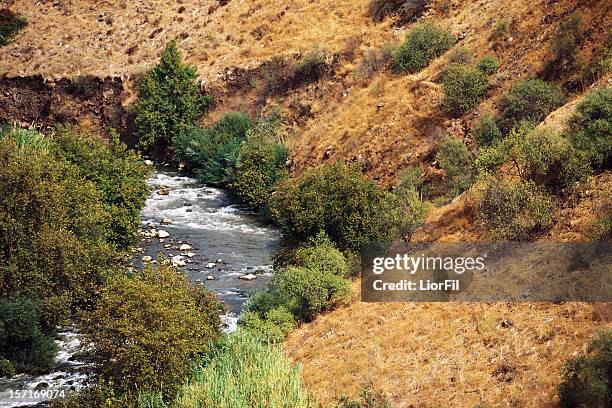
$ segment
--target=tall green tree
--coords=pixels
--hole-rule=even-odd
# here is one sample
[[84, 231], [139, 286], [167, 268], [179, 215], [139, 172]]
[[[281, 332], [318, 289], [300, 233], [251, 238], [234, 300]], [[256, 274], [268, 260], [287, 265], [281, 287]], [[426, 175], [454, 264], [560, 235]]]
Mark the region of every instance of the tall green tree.
[[135, 108], [136, 115], [135, 119], [136, 133], [139, 139], [139, 147], [146, 148], [167, 146], [173, 137], [193, 126], [201, 115], [207, 111], [211, 101], [210, 96], [202, 94], [197, 82], [197, 71], [195, 67], [183, 63], [181, 53], [174, 39], [167, 46], [163, 52], [159, 63], [144, 75], [139, 87], [140, 98]]

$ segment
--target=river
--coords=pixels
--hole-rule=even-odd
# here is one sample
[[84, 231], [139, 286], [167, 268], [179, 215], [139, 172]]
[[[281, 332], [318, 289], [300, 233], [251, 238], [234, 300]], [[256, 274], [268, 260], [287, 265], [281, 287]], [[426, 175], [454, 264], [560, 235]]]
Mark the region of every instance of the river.
[[[277, 249], [280, 236], [279, 231], [267, 224], [256, 215], [236, 205], [226, 191], [205, 186], [194, 179], [174, 172], [160, 169], [148, 180], [153, 191], [142, 212], [139, 239], [131, 265], [138, 270], [150, 261], [156, 262], [159, 253], [168, 259], [172, 259], [194, 284], [201, 284], [214, 291], [227, 306], [228, 312], [222, 318], [225, 331], [235, 330], [238, 315], [250, 293], [264, 287], [272, 272], [271, 255]], [[63, 330], [56, 340], [60, 349], [54, 370], [50, 373], [37, 376], [21, 374], [9, 379], [0, 379], [0, 408], [7, 408], [31, 406], [47, 399], [50, 390], [77, 390], [83, 387], [87, 378], [87, 365], [78, 359], [80, 344], [78, 336], [74, 330]], [[15, 390], [26, 390], [25, 398], [15, 398]], [[32, 398], [36, 390], [38, 398]], [[170, 223], [162, 225], [164, 219]]]

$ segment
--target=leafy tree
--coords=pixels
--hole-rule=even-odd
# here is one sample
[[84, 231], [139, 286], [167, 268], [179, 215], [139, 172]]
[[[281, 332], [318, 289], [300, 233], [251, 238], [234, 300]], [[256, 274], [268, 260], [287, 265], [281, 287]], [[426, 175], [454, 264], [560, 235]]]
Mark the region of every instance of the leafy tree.
[[444, 102], [451, 114], [456, 115], [461, 115], [475, 108], [485, 95], [489, 86], [487, 75], [479, 69], [465, 65], [454, 64], [446, 69], [443, 82]]
[[433, 59], [441, 55], [449, 49], [456, 43], [457, 39], [450, 31], [441, 28], [430, 21], [426, 21], [411, 29], [405, 40], [395, 51], [393, 56], [395, 68], [398, 73], [415, 73], [426, 67]]
[[181, 54], [175, 41], [171, 41], [162, 53], [160, 62], [144, 75], [139, 86], [139, 100], [135, 108], [135, 119], [136, 133], [139, 139], [139, 145], [144, 148], [149, 148], [159, 143], [163, 147], [168, 145], [172, 138], [193, 127], [198, 119], [208, 108], [211, 101], [210, 97], [202, 94], [197, 83], [197, 72], [195, 67], [183, 63]]

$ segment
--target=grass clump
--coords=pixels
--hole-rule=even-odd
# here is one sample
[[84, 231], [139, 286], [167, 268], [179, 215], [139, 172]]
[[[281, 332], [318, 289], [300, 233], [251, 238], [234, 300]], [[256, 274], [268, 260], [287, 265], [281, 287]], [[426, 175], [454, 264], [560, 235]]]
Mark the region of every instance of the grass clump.
[[0, 46], [4, 46], [8, 44], [12, 41], [19, 31], [26, 27], [28, 21], [23, 17], [6, 8], [0, 10]]
[[314, 406], [301, 379], [298, 367], [292, 365], [279, 347], [262, 342], [243, 330], [238, 331], [224, 338], [214, 349], [210, 355], [194, 368], [188, 383], [182, 386], [174, 407], [179, 408], [214, 407], [221, 408], [256, 408], [260, 407], [289, 408], [305, 408]]
[[197, 72], [195, 67], [183, 63], [176, 41], [171, 41], [163, 52], [159, 63], [144, 75], [139, 85], [139, 99], [135, 108], [135, 127], [141, 148], [159, 147], [164, 148], [168, 146], [174, 137], [188, 130], [194, 126], [199, 118], [209, 107], [211, 100], [209, 96], [203, 95], [197, 82]]
[[449, 112], [454, 115], [461, 115], [475, 108], [486, 94], [489, 86], [487, 75], [478, 68], [458, 64], [454, 64], [446, 68], [443, 81], [444, 103]]
[[574, 358], [566, 362], [562, 374], [562, 381], [558, 388], [561, 408], [580, 407], [600, 408], [609, 407], [612, 403], [612, 330], [607, 329], [598, 333], [592, 340], [588, 347], [586, 354]]
[[179, 275], [174, 268], [161, 266], [155, 270], [148, 268], [131, 276], [120, 276], [110, 282], [103, 290], [97, 308], [84, 316], [83, 330], [86, 342], [93, 344], [93, 354], [94, 370], [100, 381], [111, 386], [128, 401], [136, 399], [141, 391], [148, 390], [163, 393], [164, 397], [172, 397], [181, 381], [185, 379], [188, 373], [190, 359], [207, 348], [209, 341], [217, 337], [220, 325], [219, 313], [220, 309], [214, 297], [202, 288], [192, 286], [184, 275]]
[[503, 96], [499, 103], [500, 114], [497, 123], [502, 133], [507, 134], [514, 128], [519, 126], [525, 122], [535, 125], [540, 122], [551, 112], [565, 102], [565, 98], [560, 88], [554, 84], [548, 83], [538, 79], [531, 79], [519, 82], [513, 85], [507, 94]]
[[598, 170], [602, 170], [609, 169], [612, 162], [612, 122], [612, 88], [607, 87], [595, 90], [589, 93], [582, 102], [579, 103], [573, 116], [570, 121], [570, 129], [568, 133], [568, 137], [572, 142], [576, 148], [586, 152], [594, 168]]
[[383, 393], [374, 389], [372, 385], [367, 385], [362, 391], [358, 399], [351, 399], [346, 396], [341, 397], [335, 407], [338, 408], [391, 408], [391, 404]]
[[441, 55], [449, 49], [456, 43], [457, 39], [448, 29], [443, 29], [430, 21], [426, 21], [411, 29], [405, 40], [395, 51], [393, 56], [395, 69], [398, 73], [415, 73], [426, 67], [433, 59]]

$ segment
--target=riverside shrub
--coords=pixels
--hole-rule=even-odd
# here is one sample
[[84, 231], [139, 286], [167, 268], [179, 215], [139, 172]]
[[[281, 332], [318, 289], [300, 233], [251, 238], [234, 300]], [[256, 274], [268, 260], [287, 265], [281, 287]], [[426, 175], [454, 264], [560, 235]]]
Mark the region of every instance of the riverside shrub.
[[586, 152], [590, 161], [595, 169], [602, 170], [609, 169], [612, 163], [612, 88], [607, 87], [593, 91], [586, 96], [583, 101], [579, 103], [573, 116], [570, 121], [570, 130], [568, 133], [568, 137], [576, 148], [582, 151]]
[[514, 128], [519, 126], [525, 122], [535, 125], [542, 121], [549, 113], [564, 103], [565, 98], [560, 88], [554, 84], [545, 82], [538, 79], [531, 79], [514, 84], [506, 95], [502, 97], [498, 105], [500, 112], [498, 120], [498, 125], [503, 134], [507, 134]]
[[456, 43], [457, 39], [449, 30], [440, 27], [430, 21], [426, 21], [411, 29], [403, 43], [398, 46], [393, 55], [395, 70], [399, 73], [415, 73], [426, 67], [433, 59], [441, 55], [449, 49]]
[[[108, 266], [112, 256], [107, 240], [110, 236], [109, 214], [105, 210], [95, 184], [82, 178], [80, 171], [76, 166], [52, 154], [37, 142], [33, 145], [23, 144], [19, 148], [11, 131], [5, 131], [0, 139], [0, 240], [0, 296], [5, 297], [16, 295], [39, 299], [42, 305], [40, 311], [41, 321], [45, 329], [53, 328], [76, 308], [90, 307], [97, 297], [100, 287], [112, 273]], [[39, 141], [35, 136], [30, 140]]]
[[136, 237], [136, 232], [140, 224], [140, 213], [149, 194], [149, 188], [146, 182], [149, 171], [147, 166], [142, 162], [137, 154], [127, 149], [125, 145], [120, 142], [117, 134], [112, 130], [110, 143], [106, 143], [95, 136], [82, 133], [72, 128], [60, 128], [53, 139], [53, 147], [58, 155], [78, 167], [83, 178], [94, 183], [99, 191], [105, 209], [111, 217], [110, 224], [111, 231], [109, 241], [121, 249], [127, 249], [134, 241]]
[[590, 343], [586, 353], [570, 360], [565, 363], [562, 374], [562, 381], [558, 388], [561, 408], [582, 407], [604, 408], [612, 405], [612, 330], [606, 329], [597, 334]]
[[93, 343], [94, 371], [104, 383], [108, 384], [129, 400], [137, 398], [140, 392], [146, 390], [163, 393], [164, 397], [171, 397], [179, 384], [188, 374], [190, 360], [198, 353], [206, 351], [210, 340], [216, 338], [219, 333], [219, 307], [211, 307], [210, 300], [202, 304], [202, 297], [196, 293], [204, 289], [192, 286], [183, 274], [178, 275], [174, 268], [160, 266], [156, 271], [149, 267], [131, 276], [121, 276], [113, 280], [104, 288], [97, 308], [84, 316], [83, 330], [86, 341]]
[[266, 121], [258, 124], [248, 132], [246, 139], [242, 144], [231, 187], [241, 201], [255, 209], [261, 209], [266, 206], [276, 184], [287, 176], [286, 164], [288, 157], [288, 150], [283, 143], [278, 131], [278, 124]]
[[183, 63], [181, 54], [176, 43], [173, 39], [167, 46], [161, 56], [160, 62], [144, 75], [139, 85], [139, 99], [135, 107], [135, 125], [140, 147], [149, 148], [160, 143], [161, 147], [165, 147], [171, 142], [172, 138], [193, 127], [198, 119], [209, 107], [211, 100], [209, 96], [202, 94], [197, 82], [197, 72], [195, 67]]
[[486, 94], [489, 87], [487, 75], [481, 70], [477, 68], [465, 65], [457, 64], [453, 64], [445, 70], [444, 78], [442, 87], [444, 94], [444, 103], [451, 114], [458, 116], [474, 109]]
[[231, 112], [222, 117], [216, 124], [204, 129], [193, 127], [177, 136], [173, 141], [173, 148], [176, 159], [186, 161], [189, 169], [195, 172], [198, 178], [205, 183], [225, 186], [232, 182], [233, 171], [239, 158], [242, 142], [246, 139], [248, 131], [252, 128], [253, 122], [248, 116], [237, 112]]
[[342, 249], [358, 249], [364, 244], [369, 242], [384, 241], [391, 238], [401, 225], [405, 215], [401, 210], [399, 198], [380, 189], [377, 185], [362, 174], [359, 166], [336, 163], [332, 165], [322, 166], [308, 170], [299, 176], [289, 178], [278, 183], [276, 191], [271, 200], [271, 215], [286, 235], [303, 242], [323, 231], [329, 236], [332, 241]]

